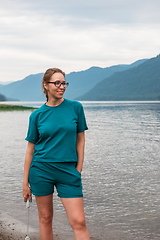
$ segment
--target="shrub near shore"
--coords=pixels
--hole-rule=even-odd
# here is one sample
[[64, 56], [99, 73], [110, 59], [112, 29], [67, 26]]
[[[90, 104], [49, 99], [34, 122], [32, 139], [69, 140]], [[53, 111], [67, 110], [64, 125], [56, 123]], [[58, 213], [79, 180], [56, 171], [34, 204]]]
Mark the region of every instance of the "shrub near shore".
[[0, 104], [0, 111], [16, 111], [20, 110], [18, 111], [30, 110], [34, 110], [37, 108], [24, 106], [20, 105], [12, 105], [4, 104]]

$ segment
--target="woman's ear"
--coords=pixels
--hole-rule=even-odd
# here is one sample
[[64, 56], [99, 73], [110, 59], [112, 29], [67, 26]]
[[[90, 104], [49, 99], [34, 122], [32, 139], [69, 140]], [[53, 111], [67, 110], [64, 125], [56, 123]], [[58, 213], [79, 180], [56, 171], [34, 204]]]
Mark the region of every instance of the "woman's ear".
[[48, 84], [44, 82], [43, 85], [45, 90], [47, 91], [48, 89]]

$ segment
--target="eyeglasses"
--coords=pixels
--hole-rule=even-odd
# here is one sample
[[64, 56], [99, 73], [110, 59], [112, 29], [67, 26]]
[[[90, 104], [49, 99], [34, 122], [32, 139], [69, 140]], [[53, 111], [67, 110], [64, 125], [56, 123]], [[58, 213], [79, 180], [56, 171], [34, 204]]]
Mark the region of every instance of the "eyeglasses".
[[70, 84], [67, 82], [53, 81], [55, 82], [49, 82], [47, 83], [52, 83], [53, 84], [57, 87], [60, 87], [62, 85], [64, 87], [66, 87]]

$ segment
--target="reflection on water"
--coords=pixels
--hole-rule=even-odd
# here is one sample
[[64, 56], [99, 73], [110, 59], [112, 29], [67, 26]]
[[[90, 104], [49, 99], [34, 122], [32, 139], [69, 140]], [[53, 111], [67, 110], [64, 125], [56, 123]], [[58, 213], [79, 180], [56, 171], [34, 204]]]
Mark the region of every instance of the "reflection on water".
[[[86, 217], [91, 236], [101, 239], [160, 239], [159, 221], [160, 217], [160, 179], [159, 175], [160, 169], [160, 150], [159, 146], [160, 136], [160, 102], [150, 102], [146, 103], [132, 102], [83, 102], [88, 125], [89, 129], [86, 133], [86, 146], [84, 168], [82, 176], [84, 189], [84, 200]], [[23, 165], [27, 143], [24, 140], [27, 130], [29, 111], [22, 112], [0, 112], [0, 159], [0, 170], [1, 180], [0, 185], [2, 193], [0, 197], [1, 204], [0, 209], [2, 209], [24, 222], [25, 222], [25, 210], [21, 193], [23, 173]], [[54, 200], [55, 217], [54, 220], [54, 230], [57, 232], [69, 232], [71, 235], [71, 231], [61, 204], [59, 198], [55, 195]], [[30, 222], [34, 227], [38, 228], [38, 218], [34, 216], [36, 211], [35, 201], [33, 201]], [[21, 210], [17, 214], [17, 209]]]

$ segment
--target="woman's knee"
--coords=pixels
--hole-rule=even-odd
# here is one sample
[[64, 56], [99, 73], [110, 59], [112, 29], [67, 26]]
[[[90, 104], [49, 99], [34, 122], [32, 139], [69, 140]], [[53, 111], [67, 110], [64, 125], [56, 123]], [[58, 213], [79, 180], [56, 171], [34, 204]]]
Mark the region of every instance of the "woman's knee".
[[71, 227], [74, 229], [80, 229], [78, 230], [85, 228], [86, 227], [86, 223], [85, 218], [84, 216], [78, 216], [77, 218], [73, 219], [71, 223]]
[[39, 221], [40, 223], [47, 224], [52, 223], [53, 215], [53, 194], [46, 196], [36, 196], [36, 200], [38, 209]]
[[52, 213], [47, 213], [39, 212], [39, 219], [40, 223], [44, 224], [48, 224], [47, 225], [52, 223], [53, 215]]

